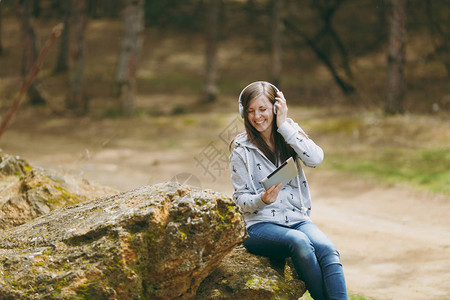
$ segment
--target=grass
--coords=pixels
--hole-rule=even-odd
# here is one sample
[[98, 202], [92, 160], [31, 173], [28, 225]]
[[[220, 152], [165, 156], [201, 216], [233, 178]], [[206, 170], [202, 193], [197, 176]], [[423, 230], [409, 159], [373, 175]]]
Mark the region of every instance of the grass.
[[380, 183], [392, 185], [401, 185], [418, 190], [450, 196], [450, 143], [450, 125], [446, 118], [418, 115], [408, 115], [387, 117], [373, 111], [364, 111], [354, 112], [346, 110], [341, 111], [323, 112], [317, 111], [306, 119], [294, 108], [293, 113], [295, 119], [303, 120], [304, 127], [324, 149], [325, 153], [324, 167], [371, 180], [375, 179]]
[[376, 178], [379, 182], [391, 184], [400, 183], [410, 187], [435, 193], [441, 193], [450, 197], [450, 149], [446, 148], [428, 149], [410, 149], [385, 147], [380, 149], [373, 149], [370, 151], [364, 151], [354, 152], [350, 154], [345, 152], [333, 153], [327, 156], [327, 162], [330, 167], [336, 170], [350, 172], [357, 175], [361, 175], [367, 178]]
[[[363, 296], [351, 293], [350, 291], [348, 294], [348, 299], [351, 300], [369, 300], [372, 298], [367, 298]], [[313, 300], [313, 299], [310, 295], [308, 291], [306, 291], [306, 293], [298, 300]]]

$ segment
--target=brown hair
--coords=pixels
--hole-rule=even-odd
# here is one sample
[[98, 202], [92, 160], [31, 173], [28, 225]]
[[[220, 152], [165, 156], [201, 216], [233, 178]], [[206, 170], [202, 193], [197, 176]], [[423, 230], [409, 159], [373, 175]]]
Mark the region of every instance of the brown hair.
[[276, 115], [274, 115], [272, 126], [272, 134], [274, 138], [275, 150], [273, 153], [267, 144], [264, 140], [259, 132], [253, 127], [248, 119], [248, 107], [251, 100], [262, 95], [266, 96], [269, 101], [274, 104], [277, 91], [272, 85], [266, 82], [256, 82], [249, 86], [242, 92], [241, 101], [244, 111], [243, 115], [245, 128], [248, 137], [251, 142], [256, 145], [269, 160], [276, 165], [278, 160], [284, 161], [290, 157], [296, 158], [296, 153], [285, 141], [283, 137], [277, 131]]

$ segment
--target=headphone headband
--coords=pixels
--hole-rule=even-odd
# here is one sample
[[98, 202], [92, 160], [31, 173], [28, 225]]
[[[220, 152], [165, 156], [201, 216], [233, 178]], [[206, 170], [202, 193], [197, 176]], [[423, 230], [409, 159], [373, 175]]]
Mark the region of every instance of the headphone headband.
[[[241, 99], [242, 95], [247, 88], [252, 85], [258, 83], [264, 83], [268, 84], [274, 88], [277, 93], [279, 92], [279, 90], [276, 86], [269, 82], [265, 81], [256, 81], [247, 85], [241, 92], [238, 99], [239, 108], [239, 112], [242, 118], [244, 118], [244, 107], [243, 107]], [[276, 108], [274, 105], [274, 114], [276, 114]]]

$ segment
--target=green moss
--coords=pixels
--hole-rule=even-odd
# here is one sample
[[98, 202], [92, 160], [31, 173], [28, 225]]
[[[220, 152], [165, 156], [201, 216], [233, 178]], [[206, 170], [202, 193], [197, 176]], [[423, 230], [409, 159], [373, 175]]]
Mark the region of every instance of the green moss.
[[15, 287], [21, 286], [20, 285], [20, 283], [16, 281], [12, 281], [10, 284]]
[[178, 223], [182, 222], [186, 220], [186, 216], [185, 216], [184, 212], [177, 210], [172, 217], [173, 221], [177, 223]]
[[54, 286], [55, 289], [57, 294], [60, 294], [63, 287], [67, 286], [68, 284], [67, 280], [63, 279], [64, 280], [61, 280], [55, 283]]
[[185, 233], [180, 229], [178, 229], [179, 234], [180, 232], [181, 239], [182, 241], [186, 240], [187, 236], [186, 233]]
[[77, 287], [75, 298], [76, 299], [92, 299], [91, 296], [96, 293], [95, 292], [94, 288], [91, 282], [86, 284], [83, 284]]
[[246, 287], [252, 289], [260, 289], [269, 290], [275, 293], [275, 294], [279, 294], [283, 291], [282, 290], [277, 282], [277, 281], [264, 277], [258, 277], [255, 275], [248, 279], [246, 283]]
[[74, 299], [81, 300], [87, 299], [86, 298], [87, 287], [86, 284], [82, 284], [80, 285], [79, 285], [77, 290]]
[[201, 206], [205, 205], [209, 200], [204, 198], [195, 198], [194, 201], [196, 205]]
[[54, 188], [59, 191], [61, 192], [65, 199], [70, 199], [74, 200], [78, 198], [72, 193], [71, 193], [65, 189], [58, 185], [55, 185]]
[[233, 218], [236, 213], [236, 207], [231, 205], [218, 205], [217, 207], [216, 214], [218, 217], [220, 221], [220, 223], [218, 227], [219, 231], [222, 229], [228, 229], [231, 224]]

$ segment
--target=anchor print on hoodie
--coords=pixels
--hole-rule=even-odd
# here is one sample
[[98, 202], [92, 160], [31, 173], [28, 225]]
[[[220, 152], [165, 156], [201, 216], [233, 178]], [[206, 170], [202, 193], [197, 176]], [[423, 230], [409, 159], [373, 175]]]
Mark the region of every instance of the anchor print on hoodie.
[[230, 156], [231, 181], [234, 188], [233, 198], [243, 214], [247, 227], [260, 222], [271, 222], [286, 225], [291, 225], [309, 218], [311, 211], [311, 200], [308, 183], [299, 160], [307, 167], [317, 167], [322, 161], [324, 156], [323, 150], [310, 139], [296, 122], [288, 118], [277, 130], [289, 145], [294, 149], [298, 157], [296, 163], [298, 172], [298, 176], [282, 187], [275, 202], [268, 205], [262, 201], [261, 195], [264, 190], [261, 180], [277, 168], [254, 144], [250, 142], [246, 133], [242, 133], [236, 137], [233, 144], [234, 148]]

